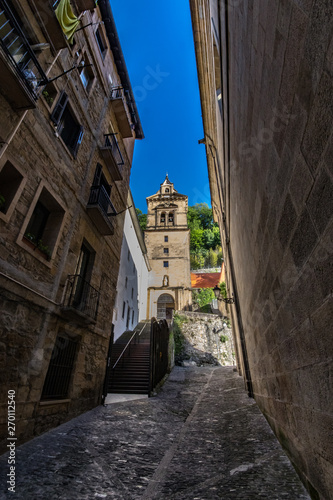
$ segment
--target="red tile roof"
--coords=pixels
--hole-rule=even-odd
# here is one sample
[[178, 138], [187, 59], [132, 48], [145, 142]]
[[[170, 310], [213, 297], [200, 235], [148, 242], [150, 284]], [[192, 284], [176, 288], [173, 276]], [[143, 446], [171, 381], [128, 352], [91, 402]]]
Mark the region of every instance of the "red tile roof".
[[218, 284], [223, 281], [225, 281], [224, 270], [223, 264], [220, 273], [191, 273], [191, 286], [196, 289], [201, 288], [214, 288]]

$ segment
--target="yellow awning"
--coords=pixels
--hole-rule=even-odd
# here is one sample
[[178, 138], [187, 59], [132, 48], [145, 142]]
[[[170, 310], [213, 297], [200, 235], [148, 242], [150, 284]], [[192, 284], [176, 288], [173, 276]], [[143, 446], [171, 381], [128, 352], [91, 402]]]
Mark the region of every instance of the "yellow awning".
[[58, 6], [55, 11], [58, 20], [61, 26], [63, 31], [71, 45], [73, 42], [73, 37], [78, 25], [80, 21], [73, 12], [70, 4], [70, 0], [61, 0]]

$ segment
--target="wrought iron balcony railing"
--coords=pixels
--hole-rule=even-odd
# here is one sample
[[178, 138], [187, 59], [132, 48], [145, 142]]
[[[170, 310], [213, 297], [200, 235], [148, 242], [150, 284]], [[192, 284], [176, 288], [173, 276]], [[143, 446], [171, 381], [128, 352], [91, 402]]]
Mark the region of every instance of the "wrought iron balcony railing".
[[76, 310], [82, 314], [95, 321], [97, 317], [100, 294], [98, 290], [93, 287], [79, 275], [69, 275], [66, 282], [63, 304], [63, 308], [71, 308]]
[[88, 203], [87, 210], [91, 218], [102, 235], [112, 235], [114, 232], [114, 228], [110, 218], [117, 215], [117, 213], [104, 186], [100, 185], [101, 186], [92, 186]]
[[[47, 78], [34, 52], [33, 47], [29, 42], [26, 36], [9, 4], [6, 0], [0, 0], [0, 45], [2, 58], [6, 58], [8, 64], [13, 72], [32, 100], [36, 100], [38, 97], [37, 91], [38, 87], [41, 82], [47, 82]], [[1, 78], [9, 78], [4, 73]], [[10, 81], [6, 81], [7, 86], [10, 85]]]
[[103, 210], [104, 214], [108, 217], [112, 216], [116, 216], [117, 214], [116, 210], [112, 203], [108, 194], [104, 186], [100, 185], [101, 186], [92, 186], [91, 188], [89, 200], [87, 205], [97, 205]]
[[111, 175], [114, 181], [121, 180], [123, 179], [123, 172], [124, 160], [120, 150], [118, 142], [115, 134], [105, 134], [104, 137], [105, 138], [103, 146], [100, 147], [100, 152]]
[[133, 115], [133, 106], [130, 100], [129, 92], [124, 90], [122, 87], [113, 87], [110, 94], [111, 105], [116, 117], [121, 135], [125, 138], [132, 137], [133, 135], [133, 123], [135, 112]]
[[124, 160], [120, 150], [118, 142], [116, 136], [116, 134], [112, 133], [110, 134], [104, 134], [105, 140], [105, 142], [104, 147], [109, 149], [111, 152], [118, 166], [123, 166], [124, 164]]

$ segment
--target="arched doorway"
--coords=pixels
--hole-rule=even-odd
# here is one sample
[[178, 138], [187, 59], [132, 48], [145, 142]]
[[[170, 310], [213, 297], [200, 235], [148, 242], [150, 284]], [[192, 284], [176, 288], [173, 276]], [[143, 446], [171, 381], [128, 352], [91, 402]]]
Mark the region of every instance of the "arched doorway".
[[171, 320], [172, 318], [172, 312], [175, 308], [175, 305], [173, 297], [169, 294], [163, 294], [159, 296], [157, 303], [157, 319], [164, 319]]

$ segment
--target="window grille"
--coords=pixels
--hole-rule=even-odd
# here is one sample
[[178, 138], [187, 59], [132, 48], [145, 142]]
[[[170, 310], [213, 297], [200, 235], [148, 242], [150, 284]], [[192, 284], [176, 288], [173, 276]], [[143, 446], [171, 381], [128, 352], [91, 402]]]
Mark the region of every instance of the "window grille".
[[78, 342], [64, 336], [59, 335], [56, 340], [53, 350], [49, 366], [45, 380], [41, 399], [45, 400], [64, 399], [68, 397], [69, 386], [77, 349]]

